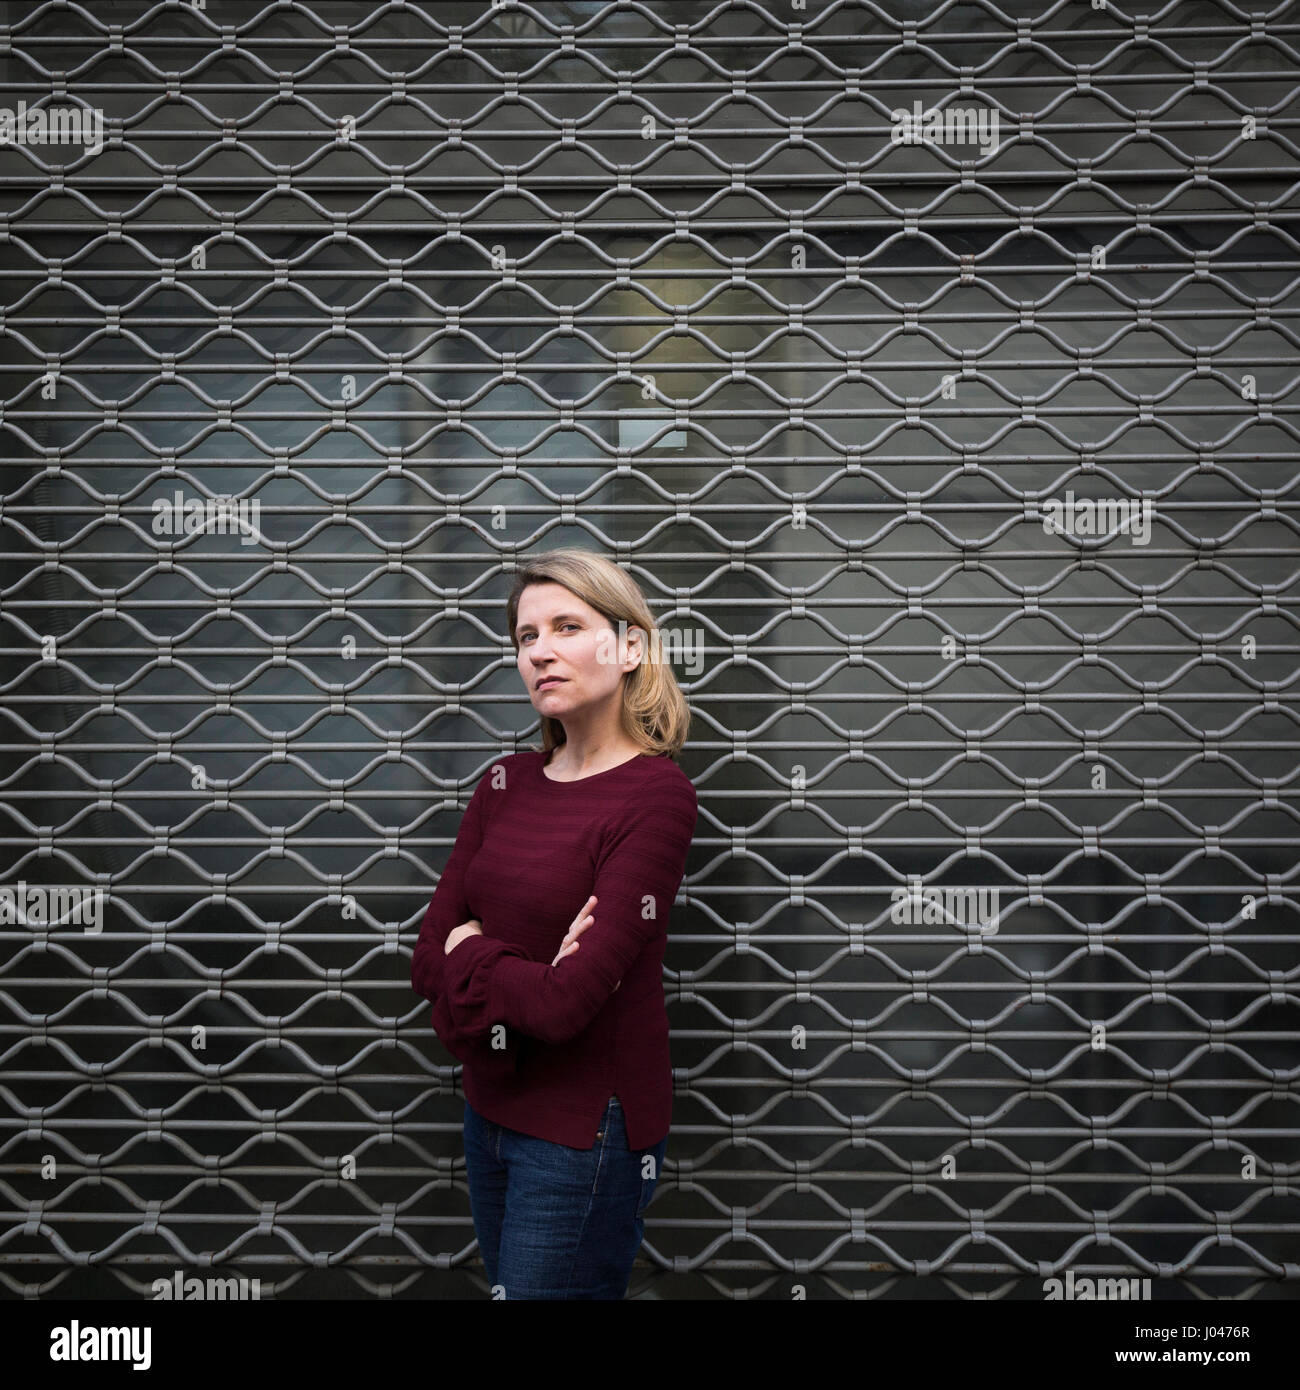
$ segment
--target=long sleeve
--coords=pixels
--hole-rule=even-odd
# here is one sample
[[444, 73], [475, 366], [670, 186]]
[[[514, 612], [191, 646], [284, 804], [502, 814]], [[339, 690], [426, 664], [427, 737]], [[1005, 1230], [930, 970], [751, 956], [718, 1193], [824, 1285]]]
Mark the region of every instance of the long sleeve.
[[466, 900], [464, 881], [466, 869], [481, 845], [484, 831], [484, 805], [491, 776], [490, 771], [481, 778], [462, 819], [452, 851], [440, 876], [431, 901], [423, 919], [411, 962], [411, 984], [416, 993], [434, 1004], [434, 1025], [440, 1040], [452, 1051], [462, 1036], [448, 1010], [443, 977], [445, 942], [451, 931], [474, 916]]
[[468, 1036], [482, 1035], [498, 1023], [548, 1044], [563, 1043], [585, 1030], [642, 953], [666, 932], [669, 913], [681, 882], [695, 824], [697, 806], [694, 788], [684, 780], [670, 796], [651, 796], [626, 812], [615, 824], [602, 847], [591, 892], [597, 897], [594, 923], [581, 935], [579, 949], [554, 965], [533, 961], [518, 947], [483, 936], [464, 939], [443, 961], [443, 984], [455, 1026]]

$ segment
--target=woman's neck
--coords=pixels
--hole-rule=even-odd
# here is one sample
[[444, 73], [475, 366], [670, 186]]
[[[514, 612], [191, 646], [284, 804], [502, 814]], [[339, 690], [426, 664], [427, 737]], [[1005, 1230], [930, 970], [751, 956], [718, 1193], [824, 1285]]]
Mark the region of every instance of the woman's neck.
[[626, 761], [644, 750], [637, 744], [627, 741], [604, 745], [594, 750], [588, 749], [578, 755], [567, 741], [552, 748], [544, 765], [551, 771], [562, 774], [566, 778], [579, 778], [608, 770]]

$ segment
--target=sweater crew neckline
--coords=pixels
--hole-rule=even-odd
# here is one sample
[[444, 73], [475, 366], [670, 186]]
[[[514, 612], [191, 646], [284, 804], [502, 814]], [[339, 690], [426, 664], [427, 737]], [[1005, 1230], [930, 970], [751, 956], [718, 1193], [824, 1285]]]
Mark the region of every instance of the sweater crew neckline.
[[603, 778], [607, 778], [631, 768], [643, 759], [658, 756], [650, 753], [641, 753], [609, 769], [577, 779], [555, 779], [548, 776], [543, 769], [548, 755], [546, 750], [537, 752], [534, 762], [538, 778], [549, 786], [558, 788], [573, 787], [582, 787]]

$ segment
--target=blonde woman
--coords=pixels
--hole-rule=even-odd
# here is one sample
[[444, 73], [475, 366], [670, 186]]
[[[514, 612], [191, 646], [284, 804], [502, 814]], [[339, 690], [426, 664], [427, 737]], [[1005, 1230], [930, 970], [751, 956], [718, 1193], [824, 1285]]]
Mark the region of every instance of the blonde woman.
[[508, 1299], [622, 1299], [664, 1158], [671, 1118], [672, 1082], [662, 971], [669, 912], [681, 882], [697, 816], [696, 789], [674, 761], [687, 735], [690, 713], [670, 667], [651, 658], [661, 650], [653, 617], [639, 587], [620, 567], [591, 551], [563, 548], [526, 558], [507, 602], [507, 621], [521, 679], [541, 722], [542, 748], [498, 759], [479, 781], [421, 927], [410, 970], [414, 989], [433, 1004], [433, 1024], [441, 1041], [463, 1062], [465, 1149], [473, 1222], [490, 1284]]

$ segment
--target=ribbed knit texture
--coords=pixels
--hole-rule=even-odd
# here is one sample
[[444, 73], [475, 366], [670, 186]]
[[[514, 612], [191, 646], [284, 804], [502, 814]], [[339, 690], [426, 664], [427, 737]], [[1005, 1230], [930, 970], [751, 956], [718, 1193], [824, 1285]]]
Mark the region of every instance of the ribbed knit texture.
[[[671, 1125], [672, 1076], [662, 968], [670, 909], [680, 886], [697, 816], [697, 794], [688, 777], [669, 758], [644, 754], [614, 768], [573, 782], [554, 781], [543, 773], [544, 752], [506, 756], [488, 769], [476, 787], [420, 930], [410, 969], [413, 988], [434, 1005], [432, 1020], [439, 1039], [463, 1064], [464, 1094], [476, 1111], [495, 1123], [567, 1146], [590, 1149], [611, 1094], [622, 1102], [630, 1148], [650, 1148], [667, 1134]], [[595, 893], [594, 923], [579, 936], [580, 947], [553, 967], [549, 964], [586, 899]], [[484, 931], [443, 954], [449, 932], [472, 917]]]

